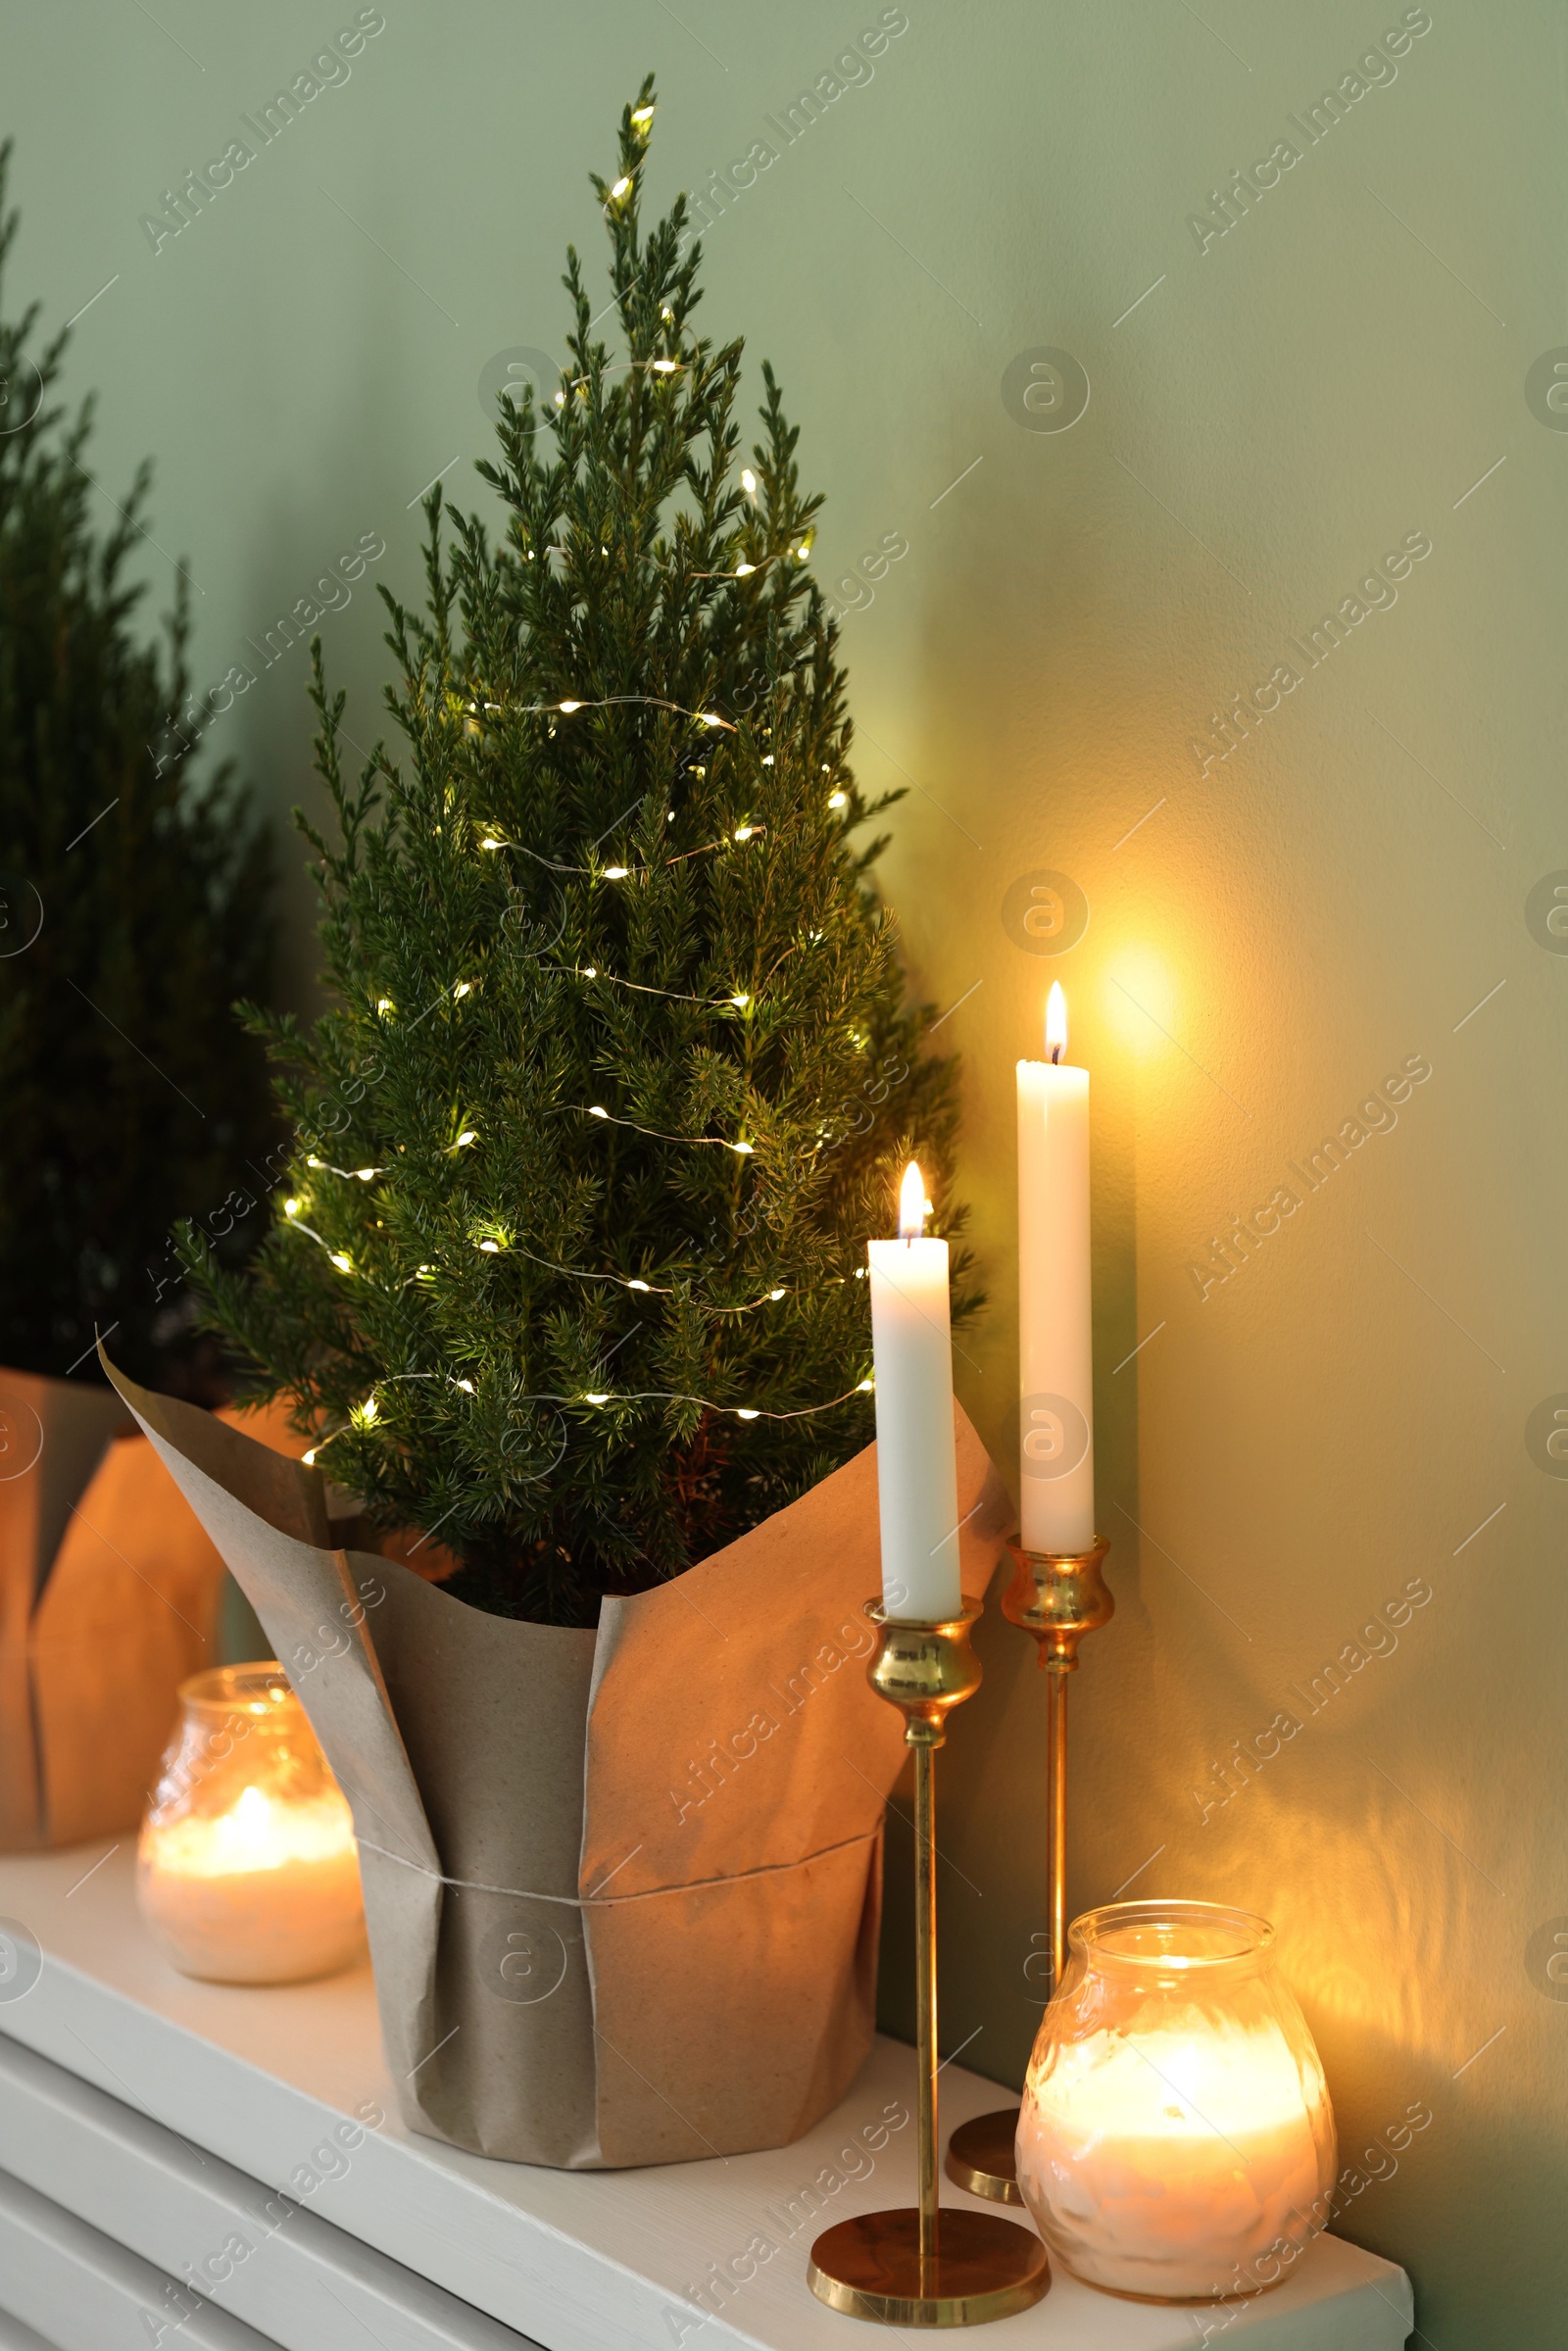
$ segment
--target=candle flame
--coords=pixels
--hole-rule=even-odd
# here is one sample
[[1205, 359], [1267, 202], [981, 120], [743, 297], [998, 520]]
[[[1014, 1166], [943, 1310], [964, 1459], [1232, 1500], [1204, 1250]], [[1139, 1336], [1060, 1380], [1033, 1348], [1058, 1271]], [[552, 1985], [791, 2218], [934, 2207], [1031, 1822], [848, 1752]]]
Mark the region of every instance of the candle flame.
[[1059, 982], [1054, 982], [1049, 994], [1045, 1022], [1045, 1032], [1047, 1058], [1054, 1063], [1059, 1063], [1065, 1058], [1068, 1037], [1066, 1000]]
[[901, 1185], [899, 1227], [900, 1238], [906, 1241], [920, 1238], [923, 1230], [926, 1207], [924, 1180], [918, 1163], [911, 1161], [906, 1168]]
[[149, 1823], [143, 1833], [144, 1857], [164, 1875], [212, 1879], [279, 1869], [292, 1864], [346, 1860], [356, 1850], [352, 1817], [340, 1790], [334, 1785], [309, 1796], [271, 1795], [254, 1784], [242, 1789], [232, 1807], [218, 1815], [192, 1814], [162, 1825]]

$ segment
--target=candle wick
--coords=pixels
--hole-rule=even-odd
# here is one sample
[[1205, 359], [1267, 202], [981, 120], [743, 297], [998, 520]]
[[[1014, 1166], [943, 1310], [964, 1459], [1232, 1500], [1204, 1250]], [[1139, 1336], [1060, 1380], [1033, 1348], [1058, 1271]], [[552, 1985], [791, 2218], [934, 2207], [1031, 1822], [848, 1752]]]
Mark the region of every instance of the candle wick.
[[1061, 1063], [1064, 1048], [1059, 1042], [1050, 1046], [1050, 1059], [1054, 1066]]

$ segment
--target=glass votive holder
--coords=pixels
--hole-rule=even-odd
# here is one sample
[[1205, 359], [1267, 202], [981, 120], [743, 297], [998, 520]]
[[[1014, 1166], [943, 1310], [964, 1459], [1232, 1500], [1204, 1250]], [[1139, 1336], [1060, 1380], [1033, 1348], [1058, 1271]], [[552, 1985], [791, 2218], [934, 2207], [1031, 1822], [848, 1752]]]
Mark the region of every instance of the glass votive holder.
[[1019, 2190], [1049, 2248], [1076, 2277], [1115, 2292], [1162, 2302], [1252, 2293], [1281, 2280], [1328, 2218], [1336, 2167], [1336, 2133], [1325, 2079], [1307, 2025], [1292, 1993], [1272, 1973], [1274, 1929], [1259, 1916], [1208, 1903], [1143, 1901], [1109, 1905], [1080, 1917], [1069, 1930], [1070, 1962], [1042, 2021], [1025, 2082], [1016, 2144]]
[[358, 1854], [350, 1809], [279, 1664], [264, 1662], [216, 1669], [194, 1677], [180, 1687], [181, 1719], [138, 1840], [137, 1893], [141, 1914], [155, 1940], [177, 1969], [191, 1977], [235, 1984], [288, 1983], [330, 1974], [357, 1959], [364, 1950], [364, 1919]]

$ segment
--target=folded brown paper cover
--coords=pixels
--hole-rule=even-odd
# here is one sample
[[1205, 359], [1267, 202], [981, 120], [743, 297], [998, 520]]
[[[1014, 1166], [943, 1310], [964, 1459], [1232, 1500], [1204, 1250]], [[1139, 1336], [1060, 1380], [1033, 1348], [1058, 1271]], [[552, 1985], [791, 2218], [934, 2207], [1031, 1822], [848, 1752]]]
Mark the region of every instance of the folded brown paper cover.
[[[869, 2049], [873, 2021], [882, 1812], [904, 1759], [902, 1721], [870, 1690], [863, 1669], [874, 1640], [861, 1606], [880, 1588], [874, 1446], [735, 1543], [655, 1591], [603, 1602], [596, 1632], [483, 1615], [391, 1559], [330, 1549], [320, 1473], [271, 1455], [232, 1429], [114, 1374], [120, 1389], [237, 1578], [288, 1671], [356, 1817], [383, 2039], [409, 2126], [486, 2155], [575, 2169], [650, 2164], [787, 2143], [838, 2101]], [[983, 1594], [1007, 1522], [1006, 1496], [962, 1412], [956, 1414], [963, 1590]]]

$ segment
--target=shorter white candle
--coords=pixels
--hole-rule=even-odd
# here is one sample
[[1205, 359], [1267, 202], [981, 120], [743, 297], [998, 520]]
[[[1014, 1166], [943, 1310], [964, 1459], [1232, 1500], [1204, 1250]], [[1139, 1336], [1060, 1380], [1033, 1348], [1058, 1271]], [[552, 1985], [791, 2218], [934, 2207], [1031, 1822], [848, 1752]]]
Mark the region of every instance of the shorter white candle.
[[921, 1237], [926, 1207], [922, 1172], [911, 1161], [900, 1195], [900, 1240], [868, 1243], [874, 1364], [883, 1600], [889, 1618], [906, 1621], [948, 1621], [961, 1611], [949, 1285], [949, 1250], [946, 1242]]

